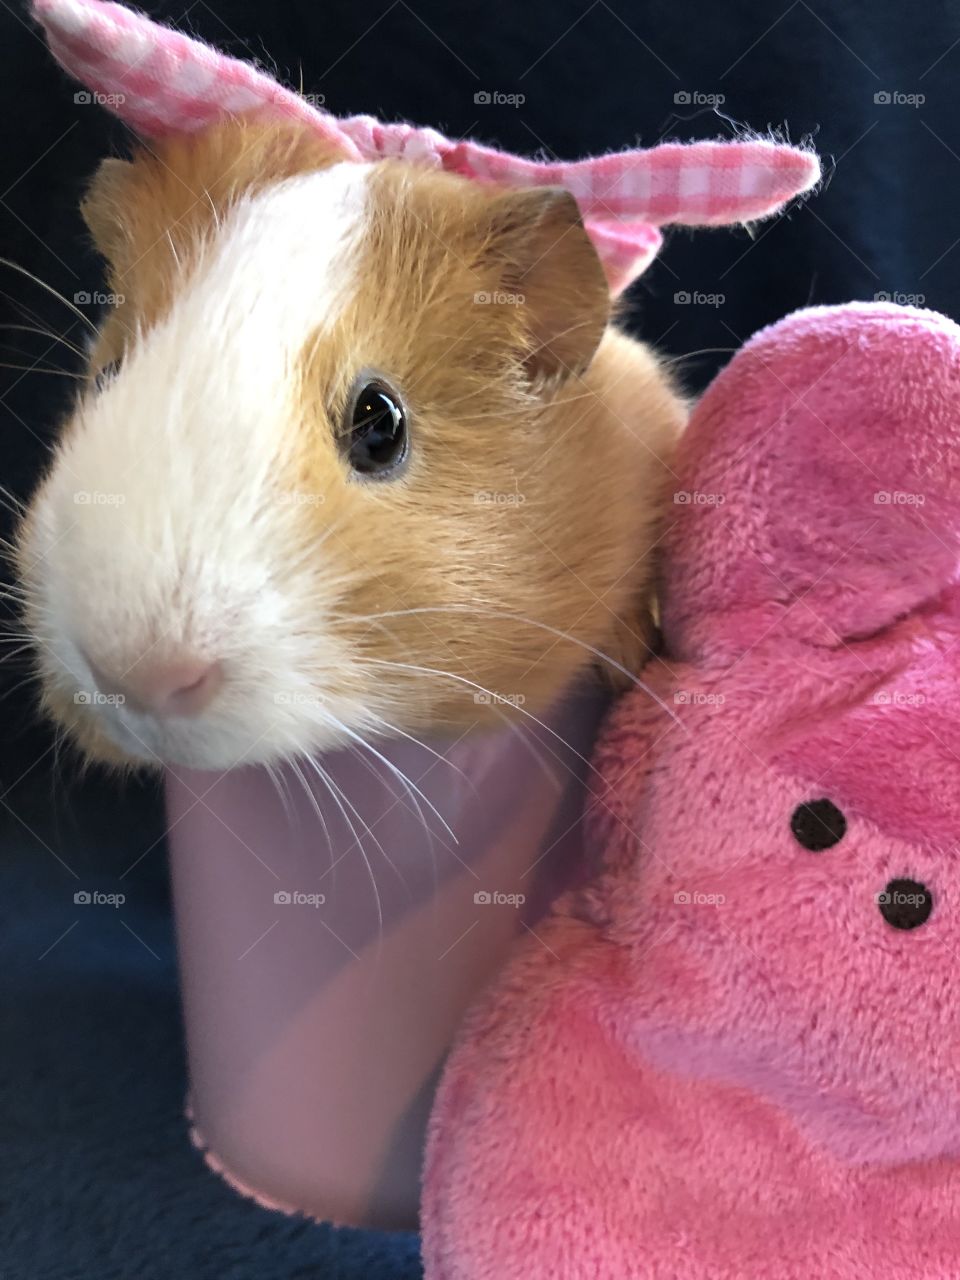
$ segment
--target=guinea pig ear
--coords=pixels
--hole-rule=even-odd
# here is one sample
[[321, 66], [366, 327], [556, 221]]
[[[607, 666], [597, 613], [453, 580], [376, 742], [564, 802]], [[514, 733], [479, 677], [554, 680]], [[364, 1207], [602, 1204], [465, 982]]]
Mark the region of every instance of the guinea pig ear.
[[122, 221], [122, 212], [125, 206], [124, 194], [128, 189], [133, 167], [129, 162], [114, 158], [108, 158], [102, 161], [90, 183], [80, 205], [81, 214], [98, 250], [111, 264], [116, 265], [121, 252], [124, 240]]
[[943, 610], [960, 580], [960, 327], [934, 312], [882, 303], [857, 303], [799, 311], [753, 337], [715, 380], [694, 411], [674, 463], [674, 495], [664, 562], [663, 629], [673, 652], [682, 659], [726, 661], [760, 646], [833, 648], [877, 636], [901, 620]]
[[497, 195], [492, 204], [492, 218], [488, 252], [494, 261], [505, 301], [520, 308], [528, 342], [525, 363], [532, 377], [564, 377], [582, 372], [590, 364], [610, 317], [610, 292], [600, 258], [584, 227], [576, 199], [561, 187], [540, 187]]

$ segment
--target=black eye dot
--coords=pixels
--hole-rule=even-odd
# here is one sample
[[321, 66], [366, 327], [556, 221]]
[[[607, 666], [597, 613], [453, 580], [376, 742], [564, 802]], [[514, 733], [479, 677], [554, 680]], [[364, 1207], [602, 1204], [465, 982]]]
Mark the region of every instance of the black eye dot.
[[843, 837], [846, 831], [846, 820], [842, 812], [828, 799], [823, 798], [803, 803], [795, 809], [790, 821], [791, 831], [799, 844], [810, 851], [819, 852], [836, 845]]
[[892, 927], [903, 930], [913, 929], [925, 923], [931, 913], [933, 906], [933, 895], [924, 884], [911, 879], [894, 879], [887, 883], [884, 891], [877, 895], [877, 904], [883, 917]]
[[370, 381], [363, 386], [353, 402], [349, 413], [347, 454], [351, 467], [359, 473], [367, 475], [383, 475], [396, 469], [407, 454], [407, 432], [406, 415], [399, 396], [381, 381]]

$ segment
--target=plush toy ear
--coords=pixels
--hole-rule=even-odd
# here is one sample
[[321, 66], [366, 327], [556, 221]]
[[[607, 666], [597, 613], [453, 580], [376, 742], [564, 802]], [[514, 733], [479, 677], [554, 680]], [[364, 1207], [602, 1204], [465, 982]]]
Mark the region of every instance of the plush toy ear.
[[505, 301], [521, 309], [529, 344], [526, 364], [532, 376], [562, 377], [581, 372], [589, 364], [599, 344], [610, 315], [610, 296], [606, 277], [597, 252], [585, 229], [575, 197], [560, 187], [540, 187], [497, 195], [491, 203], [491, 229], [488, 252], [497, 266]]
[[665, 631], [677, 657], [731, 659], [770, 636], [829, 646], [876, 633], [940, 595], [957, 581], [960, 562], [960, 328], [932, 312], [883, 304], [855, 304], [802, 310], [753, 338], [710, 387], [695, 411], [675, 465], [677, 481], [666, 553]]
[[119, 5], [98, 0], [32, 0], [32, 10], [44, 29], [53, 55], [98, 99], [143, 137], [162, 138], [194, 133], [226, 118], [239, 116], [258, 121], [295, 120], [337, 147], [345, 160], [401, 159], [426, 167], [439, 167], [486, 184], [517, 188], [560, 186], [574, 194], [605, 270], [610, 290], [616, 295], [648, 267], [662, 243], [657, 227], [673, 223], [692, 226], [736, 225], [771, 216], [820, 180], [820, 164], [813, 153], [762, 138], [663, 144], [574, 161], [534, 161], [466, 140], [452, 141], [434, 130], [402, 123], [386, 124], [364, 115], [339, 120], [253, 67]]

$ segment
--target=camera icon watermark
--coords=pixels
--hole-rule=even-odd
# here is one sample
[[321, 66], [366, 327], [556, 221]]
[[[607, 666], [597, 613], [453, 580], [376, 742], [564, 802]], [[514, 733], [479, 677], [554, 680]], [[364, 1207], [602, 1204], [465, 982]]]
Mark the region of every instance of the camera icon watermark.
[[506, 706], [516, 708], [524, 707], [526, 700], [525, 694], [517, 693], [505, 694], [489, 691], [477, 691], [472, 694], [473, 702], [478, 705]]
[[75, 505], [103, 507], [119, 507], [126, 504], [127, 499], [125, 494], [99, 491], [76, 491], [73, 495], [73, 500]]
[[673, 300], [675, 305], [694, 306], [706, 306], [717, 308], [724, 305], [727, 297], [722, 293], [710, 293], [699, 291], [678, 290], [674, 293]]
[[698, 90], [677, 90], [673, 96], [674, 105], [715, 107], [722, 106], [726, 101], [726, 96], [721, 93], [709, 93]]
[[75, 905], [99, 905], [110, 906], [116, 909], [123, 905], [126, 901], [126, 895], [122, 893], [105, 893], [98, 890], [78, 890], [73, 895], [73, 901]]
[[924, 105], [926, 101], [926, 95], [922, 93], [907, 93], [896, 90], [882, 90], [874, 93], [873, 98], [874, 105], [883, 105], [906, 106], [914, 108], [918, 108]]
[[887, 302], [902, 306], [912, 306], [921, 308], [926, 305], [926, 295], [922, 293], [911, 293], [894, 290], [893, 291], [881, 290], [874, 293], [874, 302]]
[[518, 893], [507, 893], [496, 891], [479, 890], [473, 894], [474, 905], [502, 905], [516, 908], [524, 905], [526, 901], [526, 895]]
[[474, 93], [473, 98], [474, 105], [502, 105], [520, 107], [526, 102], [526, 96], [521, 93], [507, 93], [496, 90], [481, 90]]
[[673, 697], [674, 705], [705, 706], [723, 706], [727, 700], [723, 693], [714, 693], [701, 690], [688, 690], [683, 689], [675, 691]]
[[106, 694], [97, 689], [91, 690], [82, 690], [76, 690], [73, 696], [74, 705], [93, 706], [122, 706], [126, 701], [126, 697], [121, 693]]
[[874, 501], [875, 505], [896, 506], [925, 506], [925, 495], [921, 493], [898, 491], [877, 491], [874, 495]]
[[273, 695], [274, 705], [296, 707], [296, 706], [317, 707], [326, 704], [326, 697], [322, 693], [310, 691], [279, 691]]
[[80, 290], [73, 295], [73, 303], [78, 306], [122, 306], [125, 301], [125, 295], [120, 293], [97, 291]]
[[699, 491], [676, 491], [673, 495], [674, 505], [707, 506], [720, 506], [726, 502], [725, 494]]
[[315, 909], [322, 906], [327, 902], [324, 893], [305, 892], [297, 890], [279, 890], [273, 893], [273, 901], [275, 905], [309, 906]]
[[516, 306], [525, 304], [525, 294], [501, 290], [494, 290], [490, 291], [478, 291], [473, 294], [473, 302], [478, 305], [495, 305]]
[[474, 505], [500, 507], [518, 507], [524, 504], [527, 497], [517, 489], [513, 492], [503, 491], [476, 491], [473, 496]]
[[79, 90], [73, 94], [73, 100], [76, 105], [97, 105], [109, 107], [122, 106], [126, 101], [126, 95], [121, 93], [105, 93], [88, 90]]

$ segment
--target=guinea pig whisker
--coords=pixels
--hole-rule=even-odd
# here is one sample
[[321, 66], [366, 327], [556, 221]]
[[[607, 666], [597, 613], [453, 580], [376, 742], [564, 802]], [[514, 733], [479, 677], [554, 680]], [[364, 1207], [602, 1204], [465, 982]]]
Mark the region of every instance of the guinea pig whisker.
[[365, 709], [365, 715], [382, 726], [387, 735], [394, 735], [402, 737], [410, 741], [420, 748], [432, 755], [440, 762], [445, 764], [458, 773], [475, 794], [473, 795], [480, 796], [470, 776], [446, 756], [413, 735], [388, 722], [368, 709]]
[[83, 350], [72, 343], [66, 338], [52, 331], [35, 326], [7, 324], [0, 324], [0, 330], [13, 331], [27, 333], [32, 333], [62, 344], [81, 359], [86, 359], [86, 354]]
[[508, 716], [504, 712], [494, 708], [495, 713], [501, 721], [528, 751], [536, 762], [555, 791], [559, 793], [562, 789], [562, 782], [552, 770], [544, 754], [533, 741], [529, 734], [524, 734], [519, 726]]
[[305, 760], [314, 770], [327, 789], [340, 811], [348, 828], [353, 836], [353, 843], [342, 852], [338, 861], [342, 860], [352, 849], [354, 845], [358, 848], [367, 870], [375, 896], [379, 926], [379, 936], [382, 942], [383, 928], [383, 916], [382, 903], [373, 867], [347, 811], [344, 802], [351, 808], [366, 831], [380, 848], [385, 858], [389, 861], [379, 842], [342, 790], [312, 756], [306, 756]]
[[384, 611], [377, 614], [352, 618], [356, 622], [369, 621], [391, 617], [398, 617], [430, 613], [444, 613], [455, 612], [495, 618], [499, 620], [519, 622], [536, 627], [585, 650], [623, 675], [644, 692], [679, 726], [683, 727], [682, 722], [673, 710], [643, 681], [622, 664], [605, 652], [565, 631], [526, 616], [472, 606], [455, 604], [444, 606], [418, 606], [401, 610]]
[[264, 770], [281, 803], [288, 826], [293, 826], [294, 817], [288, 794], [281, 788], [280, 780], [274, 767], [268, 763], [264, 765]]
[[[339, 791], [352, 813], [364, 829], [364, 830], [378, 848], [390, 867], [397, 876], [405, 889], [407, 885], [396, 866], [390, 858], [388, 853], [375, 835], [372, 829], [358, 810], [341, 786]], [[346, 724], [342, 724], [337, 717], [331, 715], [327, 712], [322, 712], [327, 720], [345, 732], [361, 746], [369, 746], [358, 733], [354, 733], [347, 728]], [[389, 762], [375, 750], [371, 752], [382, 762], [390, 767]], [[397, 773], [398, 778], [403, 778], [403, 774], [394, 769], [394, 773]], [[424, 816], [421, 809], [420, 819], [424, 823]]]
[[59, 376], [81, 381], [85, 380], [84, 375], [77, 373], [42, 366], [38, 363], [31, 365], [19, 365], [7, 362], [0, 362], [0, 368], [26, 373], [41, 373], [53, 376]]
[[[362, 764], [369, 774], [379, 782], [383, 780], [372, 761], [367, 758], [356, 744], [351, 743], [347, 748], [350, 755]], [[433, 834], [426, 822], [422, 809], [413, 796], [411, 796], [421, 825], [427, 833], [428, 845], [434, 872], [436, 878], [436, 855]], [[388, 858], [389, 864], [409, 897], [409, 887], [405, 878], [395, 864]], [[403, 803], [403, 797], [390, 790], [395, 805]]]
[[35, 672], [31, 671], [28, 675], [9, 688], [5, 689], [0, 695], [0, 702], [5, 701], [15, 693], [26, 686], [36, 682], [37, 677]]
[[453, 830], [428, 798], [402, 771], [365, 739], [340, 721], [337, 717], [323, 708], [322, 712], [335, 726], [368, 751], [394, 774], [405, 787], [419, 810], [421, 823], [427, 826], [423, 812], [415, 798], [415, 792], [430, 808], [449, 834], [455, 843], [459, 842]]
[[327, 844], [330, 858], [330, 872], [335, 870], [333, 846], [326, 820], [314, 791], [295, 757], [288, 762], [293, 773], [301, 785], [311, 804], [322, 827]]
[[[2, 655], [1, 661], [5, 664], [11, 663], [25, 652], [31, 651], [35, 648], [32, 641], [21, 642], [19, 647]], [[12, 636], [11, 638], [0, 638], [0, 644], [15, 643], [17, 638]]]
[[706, 354], [726, 354], [731, 355], [736, 353], [737, 348], [728, 347], [726, 348], [715, 347], [713, 348], [703, 348], [698, 350], [662, 360], [663, 365], [671, 366], [685, 362]]
[[[454, 673], [427, 667], [385, 659], [368, 658], [364, 660], [369, 664], [430, 675], [439, 678], [453, 680], [484, 694], [494, 703], [502, 700], [495, 692], [472, 680]], [[508, 704], [512, 710], [522, 714], [554, 737], [593, 771], [597, 772], [588, 758], [582, 755], [555, 730], [550, 726], [523, 707], [514, 702]]]
[[5, 266], [19, 273], [39, 286], [63, 304], [71, 311], [96, 335], [97, 331], [96, 325], [73, 303], [49, 284], [22, 266], [0, 255], [0, 266]]

